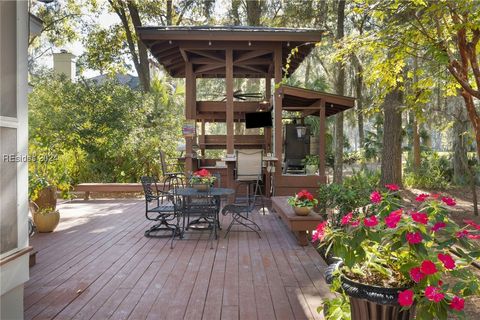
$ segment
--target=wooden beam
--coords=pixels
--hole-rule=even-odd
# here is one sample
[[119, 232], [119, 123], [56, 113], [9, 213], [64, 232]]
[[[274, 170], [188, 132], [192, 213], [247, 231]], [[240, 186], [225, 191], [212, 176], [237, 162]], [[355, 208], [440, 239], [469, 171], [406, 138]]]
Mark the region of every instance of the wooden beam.
[[151, 51], [153, 55], [157, 58], [157, 60], [163, 59], [163, 58], [173, 54], [177, 54], [179, 49], [177, 48], [179, 47], [171, 47], [166, 50], [162, 50], [162, 52], [161, 53], [157, 53], [157, 51]]
[[247, 65], [243, 65], [239, 66], [236, 65], [235, 67], [240, 69], [244, 69], [244, 70], [246, 69], [250, 71], [255, 71], [257, 73], [266, 73], [267, 71], [263, 69], [260, 68]]
[[283, 144], [282, 141], [283, 137], [282, 132], [282, 95], [280, 91], [280, 86], [282, 79], [282, 48], [280, 44], [275, 47], [274, 52], [274, 85], [275, 89], [274, 94], [274, 144], [275, 156], [279, 158], [279, 161], [276, 162], [275, 176], [277, 177], [281, 176], [282, 172], [281, 173], [282, 165], [281, 167], [282, 159], [281, 159], [283, 152], [282, 148]]
[[193, 64], [202, 64], [200, 65], [209, 64], [218, 64], [219, 62], [218, 60], [210, 59], [212, 58], [202, 57], [195, 57], [190, 59], [190, 60], [192, 63]]
[[264, 55], [268, 54], [272, 52], [271, 50], [252, 50], [254, 51], [249, 51], [237, 57], [234, 62], [235, 63], [241, 62], [247, 60]]
[[209, 46], [208, 41], [203, 41], [193, 40], [189, 41], [185, 40], [183, 41], [175, 41], [180, 47], [190, 51], [193, 50], [225, 50], [226, 48], [230, 48], [236, 50], [244, 50], [247, 48], [250, 50], [259, 49], [270, 50], [275, 43], [273, 42], [260, 42], [252, 43], [250, 47], [248, 47], [248, 43], [246, 43], [235, 41], [212, 41]]
[[180, 52], [185, 62], [188, 62], [189, 60], [188, 56], [185, 50], [181, 48], [180, 47]]
[[250, 59], [245, 61], [235, 62], [234, 61], [234, 65], [268, 65], [272, 64], [272, 59], [264, 58], [253, 58], [255, 59]]
[[233, 50], [229, 47], [226, 51], [226, 62], [225, 66], [226, 74], [226, 110], [227, 132], [227, 154], [233, 154], [234, 150], [234, 142], [233, 138], [234, 132], [234, 122], [233, 118], [234, 116], [233, 85]]
[[214, 60], [224, 63], [225, 61], [226, 60], [213, 53], [207, 52], [209, 51], [193, 50], [189, 49], [185, 49], [192, 53], [203, 56], [204, 57], [210, 58]]
[[222, 63], [216, 63], [218, 64], [213, 64], [205, 65], [197, 67], [194, 71], [196, 73], [201, 73], [214, 70], [221, 69], [223, 70], [224, 68], [224, 64]]
[[[214, 112], [221, 112], [225, 113], [227, 109], [225, 101], [197, 101], [196, 103], [197, 107], [196, 108], [199, 113]], [[259, 105], [259, 101], [233, 101], [233, 111], [237, 113], [255, 112]]]
[[322, 183], [325, 184], [326, 182], [326, 175], [325, 171], [326, 163], [326, 124], [325, 105], [325, 101], [323, 98], [320, 102], [319, 111], [319, 175]]

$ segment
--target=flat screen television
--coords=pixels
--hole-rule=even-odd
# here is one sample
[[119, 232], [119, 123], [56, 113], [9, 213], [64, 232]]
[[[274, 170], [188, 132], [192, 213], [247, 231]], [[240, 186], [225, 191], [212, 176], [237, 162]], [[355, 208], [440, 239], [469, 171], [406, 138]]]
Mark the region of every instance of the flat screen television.
[[262, 112], [246, 113], [245, 116], [245, 125], [247, 129], [254, 128], [268, 127], [272, 127], [272, 115], [270, 111], [266, 112]]

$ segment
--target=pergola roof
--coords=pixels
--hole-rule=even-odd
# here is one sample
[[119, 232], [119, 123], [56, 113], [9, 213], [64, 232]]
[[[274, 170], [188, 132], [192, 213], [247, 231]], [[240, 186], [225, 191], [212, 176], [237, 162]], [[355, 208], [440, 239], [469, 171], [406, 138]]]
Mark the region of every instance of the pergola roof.
[[282, 64], [286, 66], [286, 61], [292, 49], [298, 47], [298, 52], [293, 55], [289, 64], [288, 74], [293, 73], [304, 59], [321, 39], [322, 31], [317, 29], [253, 27], [237, 26], [179, 26], [157, 27], [146, 26], [137, 29], [139, 36], [161, 65], [163, 65], [169, 74], [174, 77], [185, 77], [185, 65], [187, 61], [192, 62], [194, 72], [197, 77], [212, 78], [220, 78], [225, 77], [225, 48], [233, 48], [233, 76], [237, 78], [263, 78], [268, 74], [273, 75], [273, 49], [278, 43], [282, 48]]
[[[306, 89], [292, 86], [283, 85], [279, 88], [283, 98], [282, 103], [283, 109], [289, 111], [297, 111], [307, 113], [310, 115], [318, 115], [318, 104], [321, 100], [325, 100], [325, 111], [327, 117], [354, 107], [355, 98]], [[310, 108], [311, 112], [308, 112]]]

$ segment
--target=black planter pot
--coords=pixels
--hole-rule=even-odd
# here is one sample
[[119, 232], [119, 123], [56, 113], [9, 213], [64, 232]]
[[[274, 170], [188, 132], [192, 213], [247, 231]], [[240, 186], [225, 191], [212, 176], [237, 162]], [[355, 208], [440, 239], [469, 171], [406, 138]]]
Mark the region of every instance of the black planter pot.
[[[362, 284], [351, 280], [342, 275], [341, 278], [341, 284], [343, 289], [350, 299], [351, 315], [351, 320], [409, 320], [414, 319], [414, 307], [401, 311], [402, 307], [398, 303], [398, 293], [408, 288], [387, 288]], [[334, 278], [334, 272], [341, 267], [343, 261], [337, 261], [329, 266], [325, 272], [327, 284], [331, 284]]]

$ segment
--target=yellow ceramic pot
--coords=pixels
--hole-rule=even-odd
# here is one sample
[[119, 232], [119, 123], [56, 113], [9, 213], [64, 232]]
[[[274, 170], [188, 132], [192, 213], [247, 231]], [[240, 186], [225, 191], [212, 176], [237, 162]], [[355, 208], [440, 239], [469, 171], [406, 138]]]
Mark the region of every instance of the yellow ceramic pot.
[[58, 224], [59, 223], [60, 215], [58, 210], [54, 211], [53, 211], [46, 213], [38, 213], [38, 212], [33, 214], [33, 219], [35, 224], [37, 228], [37, 231], [42, 233], [46, 233], [54, 231]]
[[295, 213], [300, 216], [306, 216], [311, 212], [311, 208], [309, 207], [293, 207]]

